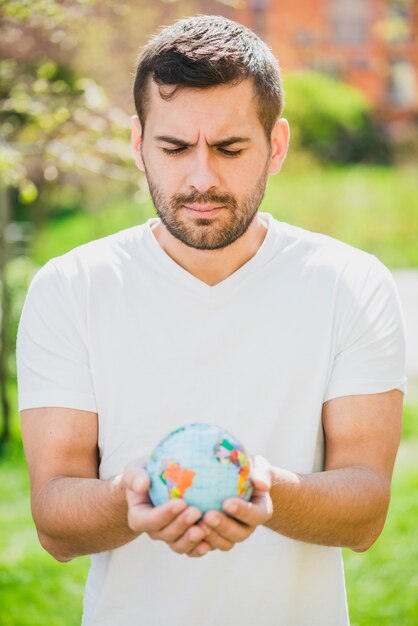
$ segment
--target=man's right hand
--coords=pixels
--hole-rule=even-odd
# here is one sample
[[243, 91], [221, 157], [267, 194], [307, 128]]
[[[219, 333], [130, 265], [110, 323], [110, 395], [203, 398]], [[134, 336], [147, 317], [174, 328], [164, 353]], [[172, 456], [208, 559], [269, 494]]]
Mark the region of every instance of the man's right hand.
[[153, 506], [148, 494], [150, 479], [141, 461], [127, 465], [122, 477], [122, 482], [126, 490], [126, 495], [128, 506], [128, 525], [135, 532], [141, 533], [146, 532], [151, 539], [163, 541], [175, 552], [193, 557], [202, 556], [212, 548], [204, 541], [207, 530], [196, 525], [202, 515], [201, 511], [195, 507], [189, 506], [181, 499], [174, 499], [160, 506]]

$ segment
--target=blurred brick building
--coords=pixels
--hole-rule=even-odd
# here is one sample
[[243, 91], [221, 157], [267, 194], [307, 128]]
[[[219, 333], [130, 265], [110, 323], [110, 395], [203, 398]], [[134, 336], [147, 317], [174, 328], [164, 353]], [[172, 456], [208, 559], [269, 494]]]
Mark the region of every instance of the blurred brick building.
[[312, 69], [337, 76], [359, 88], [369, 99], [379, 117], [389, 120], [418, 119], [418, 0], [202, 0], [202, 12], [221, 13], [250, 27], [271, 45], [285, 72], [302, 69]]

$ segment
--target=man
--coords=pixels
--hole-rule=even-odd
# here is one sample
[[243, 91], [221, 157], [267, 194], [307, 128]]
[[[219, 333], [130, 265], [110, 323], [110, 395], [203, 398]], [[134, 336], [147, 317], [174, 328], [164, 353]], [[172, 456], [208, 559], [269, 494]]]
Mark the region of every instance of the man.
[[[289, 142], [288, 123], [281, 117], [282, 91], [278, 66], [266, 45], [247, 29], [224, 18], [201, 16], [177, 22], [152, 38], [140, 56], [133, 88], [137, 115], [132, 122], [132, 144], [137, 167], [146, 174], [158, 218], [79, 248], [49, 262], [35, 277], [27, 297], [18, 333], [19, 392], [24, 444], [31, 477], [33, 515], [42, 545], [57, 559], [64, 562], [83, 554], [92, 554], [84, 605], [83, 625], [226, 626], [234, 622], [246, 626], [341, 626], [348, 623], [340, 545], [359, 551], [367, 549], [381, 533], [387, 511], [394, 458], [399, 443], [402, 400], [405, 387], [404, 334], [398, 298], [390, 273], [375, 257], [330, 238], [281, 223], [259, 209], [269, 175], [280, 171]], [[254, 496], [250, 503], [233, 498], [224, 502], [224, 512], [210, 511], [204, 514], [179, 499], [155, 508], [150, 505], [144, 461], [157, 442], [174, 428], [193, 421], [217, 423], [233, 433], [254, 455]]]

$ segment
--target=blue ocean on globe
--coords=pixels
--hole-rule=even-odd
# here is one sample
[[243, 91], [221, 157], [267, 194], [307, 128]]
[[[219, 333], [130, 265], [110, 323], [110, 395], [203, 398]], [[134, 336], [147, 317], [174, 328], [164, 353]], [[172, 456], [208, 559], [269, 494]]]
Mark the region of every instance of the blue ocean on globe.
[[152, 453], [146, 467], [151, 480], [149, 493], [151, 501], [155, 506], [160, 505], [173, 498], [183, 498], [188, 505], [197, 507], [203, 513], [209, 510], [222, 510], [222, 503], [226, 498], [239, 497], [250, 500], [253, 488], [251, 478], [251, 461], [244, 448], [236, 438], [220, 427], [212, 424], [192, 423], [177, 429], [171, 433], [158, 444]]

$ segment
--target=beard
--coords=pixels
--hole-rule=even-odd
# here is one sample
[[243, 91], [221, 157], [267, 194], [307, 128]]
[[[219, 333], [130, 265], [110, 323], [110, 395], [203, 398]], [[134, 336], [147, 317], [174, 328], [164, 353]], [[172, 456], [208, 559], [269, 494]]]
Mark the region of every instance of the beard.
[[[225, 193], [217, 193], [208, 191], [203, 193], [196, 191], [189, 194], [176, 194], [167, 199], [145, 167], [145, 172], [153, 204], [157, 214], [170, 234], [187, 246], [200, 250], [214, 250], [224, 248], [231, 244], [245, 234], [256, 215], [264, 195], [267, 184], [269, 161], [268, 159], [261, 175], [251, 191], [239, 203], [233, 194]], [[213, 218], [199, 218], [189, 219], [185, 213], [184, 205], [199, 204], [210, 204], [224, 207], [220, 213]]]

